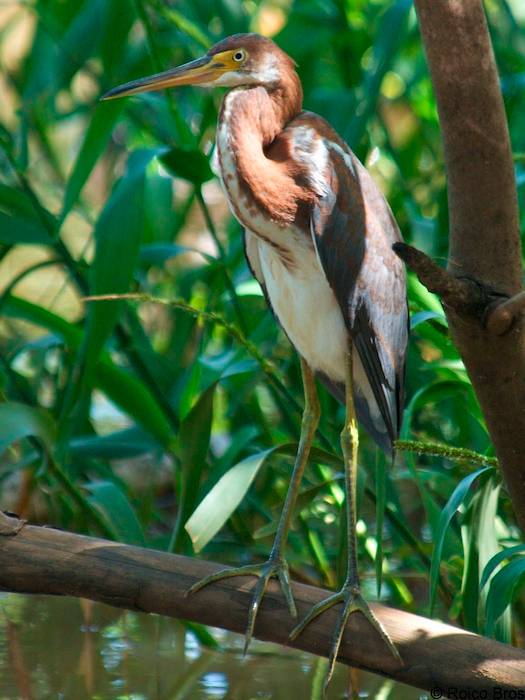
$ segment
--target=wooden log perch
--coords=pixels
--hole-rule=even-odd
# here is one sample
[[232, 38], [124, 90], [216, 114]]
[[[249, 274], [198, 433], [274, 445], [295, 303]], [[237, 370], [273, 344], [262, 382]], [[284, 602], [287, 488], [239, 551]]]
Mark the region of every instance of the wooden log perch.
[[[194, 582], [220, 568], [218, 564], [26, 524], [0, 513], [0, 589], [15, 592], [78, 596], [133, 610], [182, 618], [243, 633], [255, 579], [247, 577], [227, 579], [190, 596], [185, 593]], [[483, 697], [493, 697], [494, 689], [518, 690], [525, 687], [525, 652], [442, 623], [376, 604], [373, 610], [391, 636], [405, 663], [400, 667], [366, 620], [359, 615], [352, 616], [343, 640], [339, 660], [346, 664], [363, 668], [423, 689], [454, 688], [484, 691]], [[289, 634], [294, 624], [278, 585], [271, 583], [260, 609], [255, 630], [255, 637], [302, 649], [326, 657], [337, 611], [332, 609], [313, 622], [297, 640], [290, 642]], [[293, 586], [299, 617], [304, 616], [313, 604], [326, 597], [328, 591], [294, 582]]]

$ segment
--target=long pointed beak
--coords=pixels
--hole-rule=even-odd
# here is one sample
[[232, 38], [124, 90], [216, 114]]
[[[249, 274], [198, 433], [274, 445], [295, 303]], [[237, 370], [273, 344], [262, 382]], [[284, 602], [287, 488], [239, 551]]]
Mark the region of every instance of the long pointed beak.
[[145, 92], [154, 91], [177, 86], [202, 84], [211, 82], [220, 75], [222, 65], [214, 62], [213, 57], [204, 56], [181, 66], [147, 77], [125, 83], [110, 90], [101, 97], [102, 100], [112, 99]]

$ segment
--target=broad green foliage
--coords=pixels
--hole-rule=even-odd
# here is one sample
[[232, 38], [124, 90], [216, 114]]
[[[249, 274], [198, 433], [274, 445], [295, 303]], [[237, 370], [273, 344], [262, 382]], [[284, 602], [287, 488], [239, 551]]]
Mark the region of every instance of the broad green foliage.
[[[304, 107], [321, 113], [346, 138], [385, 191], [406, 239], [444, 263], [447, 253], [446, 182], [437, 113], [412, 4], [409, 0], [254, 0], [178, 0], [82, 0], [74, 3], [37, 0], [0, 7], [0, 53], [3, 81], [0, 120], [0, 505], [13, 509], [38, 497], [53, 524], [126, 542], [189, 554], [195, 551], [226, 563], [246, 563], [267, 554], [287, 487], [303, 402], [298, 361], [269, 313], [244, 261], [241, 229], [228, 212], [209, 165], [221, 92], [187, 88], [101, 104], [97, 98], [112, 86], [195, 58], [226, 34], [253, 30], [269, 34], [296, 59], [304, 88]], [[524, 606], [507, 607], [519, 599], [525, 564], [512, 511], [495, 466], [490, 441], [468, 377], [450, 337], [440, 302], [410, 276], [409, 293], [412, 321], [402, 448], [392, 468], [362, 433], [358, 492], [360, 565], [368, 597], [381, 587], [384, 600], [426, 614], [429, 599], [436, 615], [508, 640]], [[339, 435], [343, 409], [321, 388], [322, 419], [316, 447], [306, 473], [287, 551], [293, 575], [332, 586], [344, 575], [345, 540]], [[519, 0], [486, 3], [512, 137], [520, 202], [525, 194], [525, 16]], [[29, 497], [7, 502], [6, 482], [30, 489]], [[84, 297], [135, 292], [136, 298], [96, 301]]]

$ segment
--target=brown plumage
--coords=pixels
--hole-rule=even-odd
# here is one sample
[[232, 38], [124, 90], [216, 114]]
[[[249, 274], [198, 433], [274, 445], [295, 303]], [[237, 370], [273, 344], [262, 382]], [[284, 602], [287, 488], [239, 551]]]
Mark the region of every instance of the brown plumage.
[[[318, 275], [324, 275], [333, 293], [348, 332], [352, 335], [357, 352], [356, 404], [360, 420], [381, 447], [390, 453], [400, 428], [405, 354], [407, 339], [407, 314], [404, 267], [392, 250], [392, 244], [400, 239], [398, 228], [380, 191], [345, 143], [321, 117], [302, 110], [302, 91], [293, 63], [273, 42], [254, 35], [241, 35], [228, 38], [213, 48], [211, 55], [243, 45], [249, 57], [243, 69], [248, 73], [258, 66], [261, 79], [274, 70], [273, 79], [262, 85], [257, 82], [236, 88], [225, 97], [219, 118], [218, 143], [219, 172], [234, 214], [249, 233], [278, 251], [289, 270], [297, 268], [297, 234], [323, 264]], [[264, 289], [268, 300], [288, 336], [294, 343], [294, 333], [289, 321], [278, 312], [259, 260], [260, 251], [256, 245], [247, 246], [247, 256], [252, 270]], [[339, 399], [344, 396], [343, 369], [331, 373], [313, 352], [304, 358]], [[363, 382], [360, 364], [366, 377]]]
[[278, 577], [292, 615], [296, 615], [284, 550], [293, 509], [319, 417], [319, 410], [313, 375], [317, 375], [338, 398], [346, 403], [346, 419], [341, 442], [344, 457], [348, 538], [348, 574], [341, 591], [315, 607], [291, 635], [298, 635], [311, 620], [334, 604], [343, 603], [343, 609], [334, 632], [326, 681], [330, 679], [348, 615], [358, 610], [369, 620], [397, 660], [401, 661], [398, 652], [360, 594], [357, 564], [355, 486], [358, 438], [355, 414], [377, 443], [390, 455], [401, 426], [404, 370], [408, 331], [405, 271], [391, 246], [401, 238], [389, 207], [375, 183], [347, 145], [320, 116], [302, 110], [302, 88], [292, 60], [270, 40], [254, 34], [237, 34], [218, 43], [203, 57], [181, 67], [118, 87], [105, 95], [109, 98], [184, 84], [228, 87], [218, 120], [215, 166], [234, 214], [245, 229], [245, 249], [248, 262], [280, 324], [299, 353], [305, 389], [305, 408], [298, 450], [291, 481], [269, 560], [263, 564], [225, 570], [198, 583], [191, 592], [229, 575], [256, 575], [259, 579], [255, 587], [246, 636], [246, 647], [253, 633], [257, 612], [270, 577]]

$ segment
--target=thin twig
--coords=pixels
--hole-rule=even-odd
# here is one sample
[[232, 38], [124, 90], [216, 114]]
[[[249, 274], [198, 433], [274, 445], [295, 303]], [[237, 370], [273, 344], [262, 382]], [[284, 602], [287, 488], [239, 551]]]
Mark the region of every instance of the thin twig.
[[468, 462], [474, 464], [487, 465], [499, 467], [497, 458], [484, 455], [465, 448], [453, 447], [439, 443], [405, 440], [397, 440], [395, 443], [396, 450], [443, 457], [450, 460], [462, 463]]
[[140, 293], [125, 293], [123, 294], [109, 294], [85, 296], [81, 301], [90, 302], [124, 300], [153, 303], [180, 309], [201, 320], [212, 323], [221, 327], [241, 345], [245, 348], [250, 355], [257, 361], [264, 373], [270, 377], [274, 382], [278, 377], [276, 368], [262, 355], [254, 344], [246, 338], [244, 334], [234, 325], [226, 320], [218, 313], [202, 310], [192, 306], [183, 300], [175, 298], [171, 299], [167, 299], [146, 294]]

